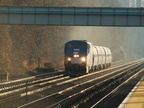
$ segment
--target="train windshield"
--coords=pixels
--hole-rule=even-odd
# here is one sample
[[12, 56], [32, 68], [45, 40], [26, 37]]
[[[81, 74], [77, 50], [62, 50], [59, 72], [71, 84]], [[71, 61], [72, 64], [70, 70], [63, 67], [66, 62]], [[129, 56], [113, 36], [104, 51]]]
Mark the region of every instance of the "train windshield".
[[66, 42], [65, 49], [65, 54], [68, 56], [73, 56], [74, 53], [81, 54], [79, 55], [84, 55], [84, 57], [87, 53], [87, 43], [85, 42], [76, 41], [72, 41], [67, 43]]
[[84, 44], [67, 44], [66, 47], [69, 48], [86, 48], [86, 45]]

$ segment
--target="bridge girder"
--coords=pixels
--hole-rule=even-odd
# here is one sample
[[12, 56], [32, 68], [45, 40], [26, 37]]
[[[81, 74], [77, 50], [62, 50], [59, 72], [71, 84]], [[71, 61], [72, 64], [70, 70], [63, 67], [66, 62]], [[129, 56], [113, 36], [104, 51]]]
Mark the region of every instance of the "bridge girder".
[[0, 24], [15, 25], [51, 25], [70, 26], [113, 26], [132, 27], [143, 27], [144, 25], [144, 9], [142, 8], [120, 8], [102, 7], [0, 7]]

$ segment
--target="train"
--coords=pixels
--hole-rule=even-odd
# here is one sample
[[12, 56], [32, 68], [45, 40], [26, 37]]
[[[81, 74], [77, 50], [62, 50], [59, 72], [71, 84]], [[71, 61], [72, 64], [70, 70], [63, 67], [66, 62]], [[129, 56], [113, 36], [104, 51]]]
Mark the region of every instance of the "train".
[[67, 42], [66, 41], [64, 48], [64, 59], [65, 75], [74, 76], [78, 76], [86, 74], [93, 72], [110, 67], [111, 66], [112, 58], [112, 54], [110, 49], [106, 47], [98, 46], [93, 45], [92, 43], [85, 40], [72, 40]]

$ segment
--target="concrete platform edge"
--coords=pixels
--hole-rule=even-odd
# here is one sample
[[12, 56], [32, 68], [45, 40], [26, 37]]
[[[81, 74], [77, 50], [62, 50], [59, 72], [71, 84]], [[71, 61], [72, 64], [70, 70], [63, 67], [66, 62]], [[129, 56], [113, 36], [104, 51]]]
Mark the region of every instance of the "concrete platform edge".
[[119, 106], [118, 108], [124, 108], [127, 104], [131, 98], [134, 93], [134, 92], [138, 87], [144, 79], [144, 77], [142, 78], [141, 79], [131, 91], [123, 101]]

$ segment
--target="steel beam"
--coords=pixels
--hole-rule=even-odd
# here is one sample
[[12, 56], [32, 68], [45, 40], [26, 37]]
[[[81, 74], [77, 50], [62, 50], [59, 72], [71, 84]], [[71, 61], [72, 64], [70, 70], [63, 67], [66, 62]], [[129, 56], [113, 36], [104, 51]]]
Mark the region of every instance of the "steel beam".
[[92, 7], [94, 8], [90, 7], [0, 7], [0, 24], [5, 24], [10, 25], [14, 24], [15, 25], [51, 25], [70, 26], [115, 26], [134, 27], [143, 27], [144, 25], [144, 8], [112, 8]]

